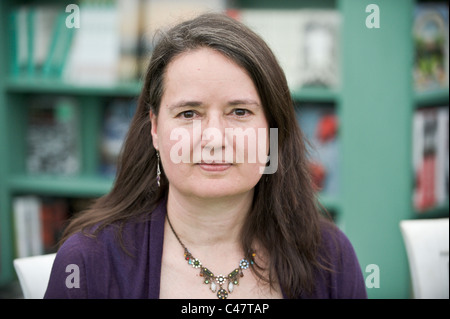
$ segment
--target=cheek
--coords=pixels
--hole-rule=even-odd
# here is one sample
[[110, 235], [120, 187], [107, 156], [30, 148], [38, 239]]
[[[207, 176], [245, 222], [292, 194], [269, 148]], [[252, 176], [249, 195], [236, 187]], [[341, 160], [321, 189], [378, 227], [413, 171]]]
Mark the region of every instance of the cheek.
[[185, 128], [179, 127], [170, 127], [160, 130], [159, 135], [160, 151], [164, 157], [165, 162], [172, 164], [189, 163], [191, 162], [192, 138], [192, 132]]
[[165, 174], [170, 181], [174, 181], [179, 178], [185, 178], [189, 175], [191, 146], [191, 133], [186, 129], [178, 127], [164, 126], [159, 126], [158, 130], [159, 150], [162, 164]]
[[238, 188], [242, 188], [245, 190], [249, 190], [253, 188], [258, 183], [262, 176], [260, 172], [261, 164], [252, 164], [244, 163], [246, 164], [241, 164], [236, 167], [236, 178], [233, 178], [231, 182]]
[[259, 127], [251, 129], [256, 133], [254, 135], [245, 137], [244, 142], [234, 144], [236, 156], [242, 158], [241, 154], [245, 154], [245, 163], [252, 164], [256, 164], [255, 166], [265, 165], [267, 162], [267, 157], [269, 153], [270, 142], [269, 135], [269, 129], [265, 127]]

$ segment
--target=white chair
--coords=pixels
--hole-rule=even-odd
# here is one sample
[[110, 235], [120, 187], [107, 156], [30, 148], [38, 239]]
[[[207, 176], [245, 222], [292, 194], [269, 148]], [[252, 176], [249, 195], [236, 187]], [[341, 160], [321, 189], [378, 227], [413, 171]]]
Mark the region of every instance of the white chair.
[[14, 259], [13, 263], [22, 289], [23, 294], [25, 299], [42, 299], [46, 291], [49, 280], [52, 267], [56, 254], [57, 253], [52, 254], [42, 255]]
[[435, 219], [426, 219], [404, 220], [400, 221], [400, 228], [404, 241], [408, 258], [411, 276], [413, 293], [413, 298], [418, 299], [440, 299], [449, 298], [449, 218], [439, 218]]

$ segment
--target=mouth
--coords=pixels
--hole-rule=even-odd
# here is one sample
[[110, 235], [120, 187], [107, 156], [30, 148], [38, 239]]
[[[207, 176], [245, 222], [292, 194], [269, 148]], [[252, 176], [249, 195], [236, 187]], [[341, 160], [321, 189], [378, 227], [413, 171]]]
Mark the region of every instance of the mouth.
[[197, 163], [196, 163], [200, 168], [206, 171], [213, 172], [218, 172], [225, 171], [230, 168], [233, 164], [232, 163], [224, 162], [216, 162], [214, 161], [210, 163], [208, 163], [201, 161], [203, 162]]

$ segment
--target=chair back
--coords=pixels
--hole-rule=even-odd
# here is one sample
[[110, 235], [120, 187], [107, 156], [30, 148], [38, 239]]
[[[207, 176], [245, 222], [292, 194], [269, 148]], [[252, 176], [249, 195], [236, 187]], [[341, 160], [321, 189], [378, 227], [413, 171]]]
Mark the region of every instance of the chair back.
[[408, 258], [413, 290], [413, 297], [416, 299], [436, 299], [449, 298], [449, 218], [437, 218], [435, 219], [426, 219], [404, 220], [400, 221], [400, 228], [404, 241]]
[[25, 299], [41, 299], [43, 298], [47, 288], [51, 271], [56, 254], [57, 253], [52, 254], [42, 255], [14, 259], [13, 264], [18, 277], [21, 288]]

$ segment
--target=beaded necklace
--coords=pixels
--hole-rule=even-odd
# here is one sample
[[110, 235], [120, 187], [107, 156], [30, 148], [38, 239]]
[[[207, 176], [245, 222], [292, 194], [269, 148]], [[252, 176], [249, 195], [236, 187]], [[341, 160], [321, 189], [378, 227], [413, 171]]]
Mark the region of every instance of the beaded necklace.
[[[216, 276], [197, 259], [190, 252], [180, 239], [173, 227], [167, 214], [166, 216], [170, 227], [173, 233], [184, 250], [184, 257], [188, 264], [192, 266], [193, 268], [200, 269], [200, 276], [204, 278], [203, 283], [210, 285], [210, 289], [214, 294], [215, 292], [218, 299], [227, 299], [229, 294], [233, 292], [236, 285], [239, 285], [239, 279], [244, 277], [243, 270], [248, 269], [250, 265], [254, 263], [253, 260], [248, 261], [244, 257], [239, 263], [239, 267], [235, 269], [226, 276], [220, 275]], [[228, 281], [227, 290], [223, 287], [226, 283]], [[252, 253], [252, 257], [255, 257], [255, 253]]]

